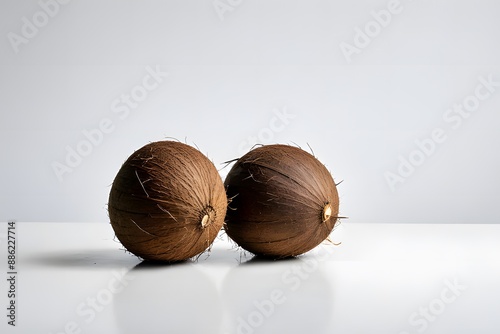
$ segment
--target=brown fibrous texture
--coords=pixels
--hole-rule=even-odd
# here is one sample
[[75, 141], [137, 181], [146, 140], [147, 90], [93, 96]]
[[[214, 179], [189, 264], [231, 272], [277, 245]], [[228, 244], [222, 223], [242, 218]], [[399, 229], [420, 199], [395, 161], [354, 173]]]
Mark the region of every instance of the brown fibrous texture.
[[227, 206], [227, 198], [222, 180], [216, 168], [208, 158], [196, 149], [188, 145], [174, 141], [158, 141], [146, 145], [133, 153], [122, 166], [116, 176], [110, 191], [108, 209], [111, 224], [118, 239], [127, 250], [143, 259], [170, 262], [182, 261], [198, 255], [209, 248], [223, 225]]
[[327, 168], [311, 154], [297, 147], [276, 144], [258, 147], [252, 150], [238, 160], [228, 174], [225, 180], [226, 193], [230, 201], [226, 216], [225, 230], [229, 237], [244, 249], [257, 255], [275, 258], [284, 258], [300, 255], [312, 249], [328, 238], [338, 220], [339, 200], [336, 184]]

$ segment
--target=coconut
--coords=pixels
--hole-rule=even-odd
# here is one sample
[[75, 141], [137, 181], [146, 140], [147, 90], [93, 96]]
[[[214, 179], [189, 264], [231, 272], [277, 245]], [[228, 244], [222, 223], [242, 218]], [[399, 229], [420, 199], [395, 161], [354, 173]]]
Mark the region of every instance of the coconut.
[[299, 148], [285, 145], [268, 145], [253, 149], [237, 161], [229, 172], [224, 182], [230, 203], [226, 215], [225, 231], [229, 237], [244, 249], [257, 255], [278, 258], [297, 256], [312, 249], [328, 238], [338, 220], [339, 200], [336, 184], [327, 168], [311, 154]]
[[146, 145], [135, 152], [125, 161], [115, 178], [110, 191], [108, 209], [110, 221], [117, 238], [127, 250], [143, 259], [172, 262], [186, 260], [199, 254], [209, 248], [223, 225], [227, 206], [227, 200], [223, 183], [218, 171], [210, 160], [195, 148], [177, 141], [158, 141]]

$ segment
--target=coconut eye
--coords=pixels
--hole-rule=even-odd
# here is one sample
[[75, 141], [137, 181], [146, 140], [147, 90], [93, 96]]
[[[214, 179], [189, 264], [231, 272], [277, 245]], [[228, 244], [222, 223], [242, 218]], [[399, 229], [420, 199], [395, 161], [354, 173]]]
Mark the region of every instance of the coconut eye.
[[207, 225], [209, 220], [209, 218], [208, 214], [205, 214], [202, 219], [201, 221], [201, 225], [204, 229]]
[[128, 251], [144, 259], [171, 262], [186, 260], [199, 254], [208, 248], [212, 243], [223, 225], [227, 206], [227, 200], [223, 183], [218, 171], [210, 160], [199, 151], [188, 145], [173, 141], [160, 141], [146, 145], [132, 154], [122, 166], [116, 176], [110, 191], [108, 210], [111, 223], [117, 238]]
[[323, 222], [324, 222], [328, 220], [332, 217], [332, 208], [330, 204], [331, 203], [327, 203], [324, 207], [322, 212], [322, 216]]
[[232, 168], [225, 179], [226, 192], [230, 201], [226, 216], [225, 230], [229, 237], [246, 250], [255, 254], [276, 258], [281, 258], [300, 255], [314, 248], [328, 237], [337, 221], [339, 209], [339, 200], [335, 182], [326, 167], [312, 155], [302, 149], [285, 145], [268, 145], [254, 149], [239, 159]]

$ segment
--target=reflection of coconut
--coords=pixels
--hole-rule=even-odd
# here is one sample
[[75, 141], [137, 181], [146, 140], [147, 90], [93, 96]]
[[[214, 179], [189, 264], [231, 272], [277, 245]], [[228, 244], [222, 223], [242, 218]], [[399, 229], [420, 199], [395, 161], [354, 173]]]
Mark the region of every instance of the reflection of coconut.
[[333, 299], [329, 281], [324, 277], [317, 259], [304, 257], [278, 261], [268, 261], [255, 258], [231, 270], [226, 277], [222, 286], [222, 293], [228, 314], [227, 322], [229, 327], [223, 330], [227, 333], [247, 334], [272, 333], [322, 333], [328, 328], [329, 320], [332, 316]]
[[151, 264], [144, 261], [126, 274], [126, 280], [131, 282], [119, 293], [114, 295], [113, 306], [120, 332], [134, 334], [147, 333], [219, 333], [222, 316], [222, 309], [219, 295], [213, 282], [202, 272], [190, 263], [184, 263], [168, 266]]

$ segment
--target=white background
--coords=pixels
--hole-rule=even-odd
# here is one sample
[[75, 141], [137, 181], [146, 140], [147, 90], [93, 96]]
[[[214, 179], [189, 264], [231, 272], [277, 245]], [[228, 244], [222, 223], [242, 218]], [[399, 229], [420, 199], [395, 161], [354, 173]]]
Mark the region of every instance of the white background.
[[[456, 104], [472, 101], [481, 77], [500, 83], [500, 3], [496, 1], [450, 1], [402, 0], [385, 28], [376, 22], [372, 12], [387, 10], [390, 1], [312, 1], [220, 0], [225, 9], [217, 8], [214, 1], [85, 1], [75, 0], [55, 6], [53, 1], [0, 1], [0, 220], [107, 222], [106, 203], [112, 181], [123, 161], [135, 150], [149, 142], [173, 137], [199, 147], [220, 168], [223, 162], [240, 156], [255, 143], [285, 143], [313, 149], [316, 156], [330, 169], [336, 181], [340, 181], [341, 211], [352, 222], [442, 223], [498, 223], [500, 192], [498, 172], [500, 165], [500, 87], [496, 87], [460, 124], [442, 118]], [[420, 157], [416, 142], [428, 139], [436, 128], [441, 128], [446, 140], [435, 145], [414, 170], [391, 188], [386, 178], [387, 171], [397, 174], [401, 158]], [[169, 73], [126, 117], [112, 108], [123, 94], [138, 93], [149, 68]], [[103, 121], [113, 125], [69, 171], [58, 177], [53, 164], [67, 165], [68, 148], [75, 150], [87, 140], [83, 132], [96, 130]], [[359, 30], [372, 27], [370, 43], [347, 58], [340, 46], [359, 44]], [[276, 113], [294, 115], [285, 121], [278, 121]], [[30, 30], [27, 24], [39, 24]]]

